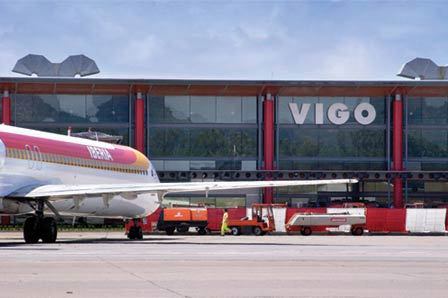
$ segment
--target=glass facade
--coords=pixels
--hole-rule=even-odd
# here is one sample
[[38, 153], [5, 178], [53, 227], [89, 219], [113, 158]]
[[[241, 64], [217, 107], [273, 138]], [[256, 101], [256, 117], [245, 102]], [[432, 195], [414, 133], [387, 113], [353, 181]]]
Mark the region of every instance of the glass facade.
[[257, 97], [187, 96], [148, 96], [148, 154], [160, 170], [169, 170], [175, 168], [186, 170], [210, 169], [225, 170], [256, 170], [256, 162], [258, 154], [257, 119]]
[[[253, 170], [262, 169], [263, 122], [260, 99], [255, 96], [158, 96], [146, 95], [145, 127], [146, 131], [146, 152], [159, 171], [217, 170]], [[390, 108], [387, 97], [278, 96], [276, 100], [275, 129], [275, 160], [277, 170], [369, 171], [378, 170], [390, 170], [392, 145]], [[65, 134], [70, 126], [74, 132], [91, 129], [124, 137], [123, 144], [133, 146], [134, 96], [106, 94], [102, 95], [36, 94], [12, 94], [12, 124], [19, 126]], [[448, 171], [448, 97], [404, 97], [403, 155], [405, 169], [415, 171]], [[329, 188], [320, 187], [279, 189], [275, 195], [277, 201], [300, 205], [306, 202], [317, 205], [333, 200], [338, 200], [354, 191], [333, 186]], [[448, 190], [441, 183], [409, 180], [404, 182], [404, 192], [408, 202], [422, 199], [425, 195], [448, 201]], [[394, 186], [389, 181], [379, 182], [362, 182], [357, 192], [360, 198], [373, 199], [386, 205]], [[375, 119], [367, 125], [360, 124], [354, 113], [357, 106], [364, 103], [372, 105], [377, 113]], [[336, 117], [347, 116], [343, 124], [337, 125], [329, 118], [328, 109], [335, 103], [345, 104], [346, 111], [336, 111]], [[303, 124], [296, 124], [289, 104], [297, 105], [298, 112], [304, 117]], [[210, 198], [214, 205], [229, 204], [217, 198]], [[187, 195], [187, 200], [192, 204], [202, 199]], [[309, 111], [303, 110], [304, 104], [309, 104]], [[239, 205], [245, 196], [240, 196]]]
[[446, 170], [448, 163], [448, 97], [409, 97], [406, 102], [407, 106], [407, 152], [405, 152], [406, 160], [405, 160], [412, 169], [417, 170]]
[[42, 130], [62, 134], [67, 134], [68, 126], [72, 127], [72, 132], [85, 131], [89, 128], [113, 135], [119, 135], [123, 136], [123, 144], [129, 145], [130, 138], [129, 134], [131, 129], [130, 120], [130, 114], [129, 97], [120, 95], [75, 95], [53, 94], [13, 94], [12, 117], [12, 123], [17, 126]]
[[[278, 129], [278, 159], [279, 169], [286, 170], [359, 170], [365, 169], [382, 170], [387, 170], [386, 143], [386, 98], [354, 97], [278, 97], [277, 125]], [[369, 125], [358, 124], [354, 116], [354, 110], [361, 103], [369, 103], [376, 109], [376, 119]], [[330, 122], [329, 117], [326, 112], [333, 103], [344, 103], [349, 113], [347, 121], [341, 125], [336, 125]], [[289, 103], [297, 104], [299, 110], [305, 104], [311, 104], [302, 125], [295, 124], [290, 108]], [[316, 124], [316, 104], [323, 104], [323, 124]]]

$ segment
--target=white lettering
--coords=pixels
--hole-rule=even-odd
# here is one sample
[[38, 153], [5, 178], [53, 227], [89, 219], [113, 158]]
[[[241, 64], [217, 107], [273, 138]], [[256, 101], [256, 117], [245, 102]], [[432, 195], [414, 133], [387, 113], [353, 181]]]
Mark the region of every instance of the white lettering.
[[295, 103], [289, 103], [289, 106], [293, 116], [294, 120], [296, 124], [303, 124], [309, 111], [311, 105], [307, 103], [302, 104], [300, 111], [299, 112], [298, 105]]
[[89, 146], [87, 146], [87, 148], [92, 159], [104, 160], [109, 161], [113, 161], [112, 155], [111, 155], [107, 149]]
[[324, 107], [322, 103], [318, 103], [316, 104], [315, 105], [315, 124], [323, 124], [324, 122], [324, 116], [323, 107]]
[[[357, 122], [363, 125], [367, 125], [372, 123], [375, 120], [376, 116], [376, 111], [374, 107], [374, 106], [369, 103], [361, 103], [355, 108], [354, 112], [354, 116]], [[367, 114], [365, 117], [362, 112], [366, 112]]]
[[345, 104], [341, 103], [335, 103], [330, 106], [327, 113], [328, 118], [330, 122], [337, 125], [341, 125], [347, 122], [349, 118], [349, 113], [348, 108]]
[[[350, 112], [344, 103], [334, 103], [327, 109], [327, 116], [330, 123], [337, 125], [345, 124], [349, 120]], [[355, 120], [362, 125], [372, 124], [376, 117], [376, 112], [375, 108], [372, 104], [364, 102], [356, 106], [353, 112]], [[300, 125], [304, 124], [309, 111], [311, 107], [311, 104], [307, 103], [302, 104], [300, 108], [297, 103], [289, 103], [289, 107], [295, 123]], [[324, 103], [315, 103], [314, 124], [324, 124]]]

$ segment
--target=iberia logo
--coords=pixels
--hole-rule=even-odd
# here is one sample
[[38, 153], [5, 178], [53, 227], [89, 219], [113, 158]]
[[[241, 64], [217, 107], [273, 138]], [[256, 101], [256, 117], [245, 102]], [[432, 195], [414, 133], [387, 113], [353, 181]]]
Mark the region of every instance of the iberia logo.
[[345, 222], [348, 220], [345, 218], [331, 218], [331, 220], [330, 218], [331, 222]]

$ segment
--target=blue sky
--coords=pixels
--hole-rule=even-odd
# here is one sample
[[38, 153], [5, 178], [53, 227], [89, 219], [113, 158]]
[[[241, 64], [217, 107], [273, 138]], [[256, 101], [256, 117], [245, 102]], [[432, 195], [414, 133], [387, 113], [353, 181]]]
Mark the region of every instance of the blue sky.
[[69, 55], [82, 53], [96, 60], [101, 72], [97, 77], [144, 78], [206, 78], [229, 79], [332, 79], [336, 80], [353, 79], [371, 80], [382, 79], [397, 79], [396, 74], [402, 64], [417, 56], [431, 58], [440, 65], [448, 64], [448, 2], [442, 1], [291, 1], [59, 1], [0, 1], [0, 76], [21, 76], [10, 72], [16, 61], [29, 53], [42, 54], [54, 62], [60, 62]]

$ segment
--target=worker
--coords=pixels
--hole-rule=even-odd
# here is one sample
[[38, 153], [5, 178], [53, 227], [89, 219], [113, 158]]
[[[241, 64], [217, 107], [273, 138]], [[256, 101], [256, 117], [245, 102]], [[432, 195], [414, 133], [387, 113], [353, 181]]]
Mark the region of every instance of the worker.
[[227, 209], [224, 209], [224, 212], [222, 220], [221, 231], [221, 236], [223, 236], [231, 231], [228, 227], [228, 213]]

